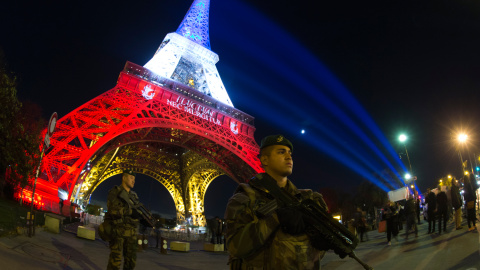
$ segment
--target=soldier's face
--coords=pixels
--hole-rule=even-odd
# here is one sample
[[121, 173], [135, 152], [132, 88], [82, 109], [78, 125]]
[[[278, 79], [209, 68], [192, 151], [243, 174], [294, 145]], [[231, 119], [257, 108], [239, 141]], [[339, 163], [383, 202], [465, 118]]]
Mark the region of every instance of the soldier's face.
[[131, 189], [134, 187], [135, 181], [135, 176], [128, 174], [124, 174], [123, 178], [122, 179], [123, 183], [128, 187]]
[[273, 145], [271, 150], [270, 155], [265, 155], [261, 157], [263, 166], [264, 166], [266, 172], [272, 176], [277, 176], [286, 177], [292, 174], [293, 169], [293, 165], [292, 152], [289, 147], [281, 145]]

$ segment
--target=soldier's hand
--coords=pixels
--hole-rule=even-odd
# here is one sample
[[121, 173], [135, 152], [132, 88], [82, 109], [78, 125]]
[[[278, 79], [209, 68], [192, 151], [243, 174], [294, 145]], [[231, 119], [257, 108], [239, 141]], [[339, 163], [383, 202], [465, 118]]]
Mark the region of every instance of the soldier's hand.
[[293, 207], [287, 207], [283, 208], [276, 209], [277, 214], [282, 230], [287, 233], [293, 235], [297, 235], [301, 234], [305, 232], [305, 225], [303, 215], [299, 210]]

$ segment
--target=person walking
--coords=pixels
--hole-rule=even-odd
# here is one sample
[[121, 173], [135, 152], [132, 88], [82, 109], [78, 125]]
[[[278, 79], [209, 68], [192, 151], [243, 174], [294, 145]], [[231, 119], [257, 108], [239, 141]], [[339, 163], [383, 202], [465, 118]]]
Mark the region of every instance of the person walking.
[[305, 216], [293, 207], [281, 206], [272, 211], [268, 210], [263, 211], [262, 205], [269, 205], [277, 200], [269, 191], [268, 186], [276, 185], [280, 187], [280, 191], [302, 200], [312, 200], [320, 207], [327, 210], [327, 206], [321, 194], [307, 190], [298, 190], [288, 177], [293, 173], [293, 161], [292, 156], [293, 146], [291, 142], [281, 135], [274, 135], [263, 138], [261, 142], [259, 158], [265, 173], [258, 174], [246, 184], [240, 184], [235, 193], [229, 200], [225, 214], [227, 243], [230, 256], [229, 263], [231, 269], [319, 269], [321, 259], [325, 253], [323, 249], [327, 246], [327, 242], [312, 242], [306, 233]]
[[362, 243], [364, 241], [363, 236], [365, 235], [367, 240], [368, 240], [368, 236], [366, 233], [366, 225], [367, 227], [366, 220], [366, 214], [362, 211], [360, 207], [357, 207], [357, 211], [354, 214], [354, 225], [356, 229], [356, 230], [360, 235], [360, 239]]
[[411, 229], [414, 229], [416, 238], [418, 235], [418, 230], [417, 225], [415, 221], [416, 219], [415, 202], [414, 198], [412, 194], [409, 194], [408, 200], [407, 200], [405, 205], [406, 225], [406, 237], [405, 237], [408, 241], [408, 236], [410, 232]]
[[448, 208], [447, 210], [448, 203], [448, 199], [446, 193], [441, 189], [441, 185], [437, 188], [441, 191], [436, 195], [437, 203], [438, 223], [439, 234], [441, 234], [442, 230], [442, 220], [443, 222], [443, 232], [446, 232], [446, 225], [448, 218]]
[[415, 194], [417, 194], [416, 198], [417, 197], [415, 201], [415, 208], [418, 222], [419, 226], [421, 224], [420, 217], [420, 199], [418, 195], [418, 193]]
[[464, 178], [464, 197], [466, 205], [467, 211], [467, 218], [468, 230], [471, 231], [477, 231], [476, 224], [476, 195], [474, 187], [476, 185], [472, 183], [472, 179], [474, 182], [475, 180], [474, 176], [470, 174], [471, 175], [465, 175]]
[[435, 231], [435, 224], [436, 204], [436, 196], [430, 188], [427, 191], [426, 204], [427, 202], [427, 210], [428, 230], [428, 234], [436, 232]]
[[455, 210], [455, 226], [456, 230], [458, 230], [462, 229], [461, 223], [462, 221], [462, 209], [463, 201], [460, 194], [459, 187], [459, 182], [455, 179], [452, 184], [451, 193], [452, 205]]
[[138, 195], [131, 189], [134, 187], [136, 174], [131, 170], [124, 170], [122, 176], [122, 182], [120, 186], [116, 186], [109, 191], [107, 201], [107, 206], [108, 210], [104, 218], [113, 224], [112, 234], [113, 232], [112, 239], [109, 243], [110, 250], [111, 250], [108, 263], [107, 270], [115, 270], [120, 269], [123, 254], [124, 264], [123, 269], [135, 269], [137, 254], [136, 253], [138, 245], [137, 242], [137, 229], [139, 224], [139, 220], [135, 215], [135, 213], [130, 205], [124, 199], [120, 197], [122, 192], [126, 192], [128, 197], [135, 203], [138, 202]]
[[396, 221], [398, 218], [398, 211], [393, 202], [388, 202], [384, 209], [383, 215], [382, 216], [384, 220], [386, 220], [387, 241], [387, 245], [391, 246], [391, 241], [392, 235], [396, 240], [399, 231], [398, 230], [398, 223], [397, 225]]

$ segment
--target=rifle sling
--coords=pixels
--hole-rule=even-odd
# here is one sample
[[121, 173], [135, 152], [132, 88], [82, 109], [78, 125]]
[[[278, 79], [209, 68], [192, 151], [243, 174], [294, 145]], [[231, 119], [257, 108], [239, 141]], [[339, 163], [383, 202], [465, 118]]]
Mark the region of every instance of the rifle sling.
[[254, 184], [264, 188], [274, 197], [280, 202], [279, 205], [287, 206], [291, 206], [298, 205], [300, 201], [293, 201], [293, 198], [289, 196], [279, 187], [274, 179], [266, 179], [271, 177], [267, 175], [263, 175], [262, 177], [257, 177], [252, 180]]

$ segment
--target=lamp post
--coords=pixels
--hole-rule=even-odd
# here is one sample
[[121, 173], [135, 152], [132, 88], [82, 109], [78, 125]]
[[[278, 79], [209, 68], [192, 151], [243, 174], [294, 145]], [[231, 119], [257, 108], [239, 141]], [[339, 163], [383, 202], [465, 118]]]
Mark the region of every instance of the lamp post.
[[[407, 175], [411, 176], [409, 175], [413, 173], [413, 172], [411, 164], [408, 153], [406, 145], [406, 140], [408, 139], [406, 135], [405, 134], [401, 134], [398, 139], [399, 139], [399, 141], [403, 143], [409, 166], [410, 172], [411, 173]], [[414, 180], [413, 181], [414, 183]]]
[[[464, 133], [460, 133], [459, 135], [458, 133], [457, 139], [460, 144], [458, 148], [459, 157], [462, 165], [462, 172], [464, 172], [467, 170], [467, 166], [464, 163], [464, 162], [461, 151], [461, 146], [464, 146], [466, 143], [468, 139], [468, 135]], [[467, 157], [468, 159], [468, 154]]]

